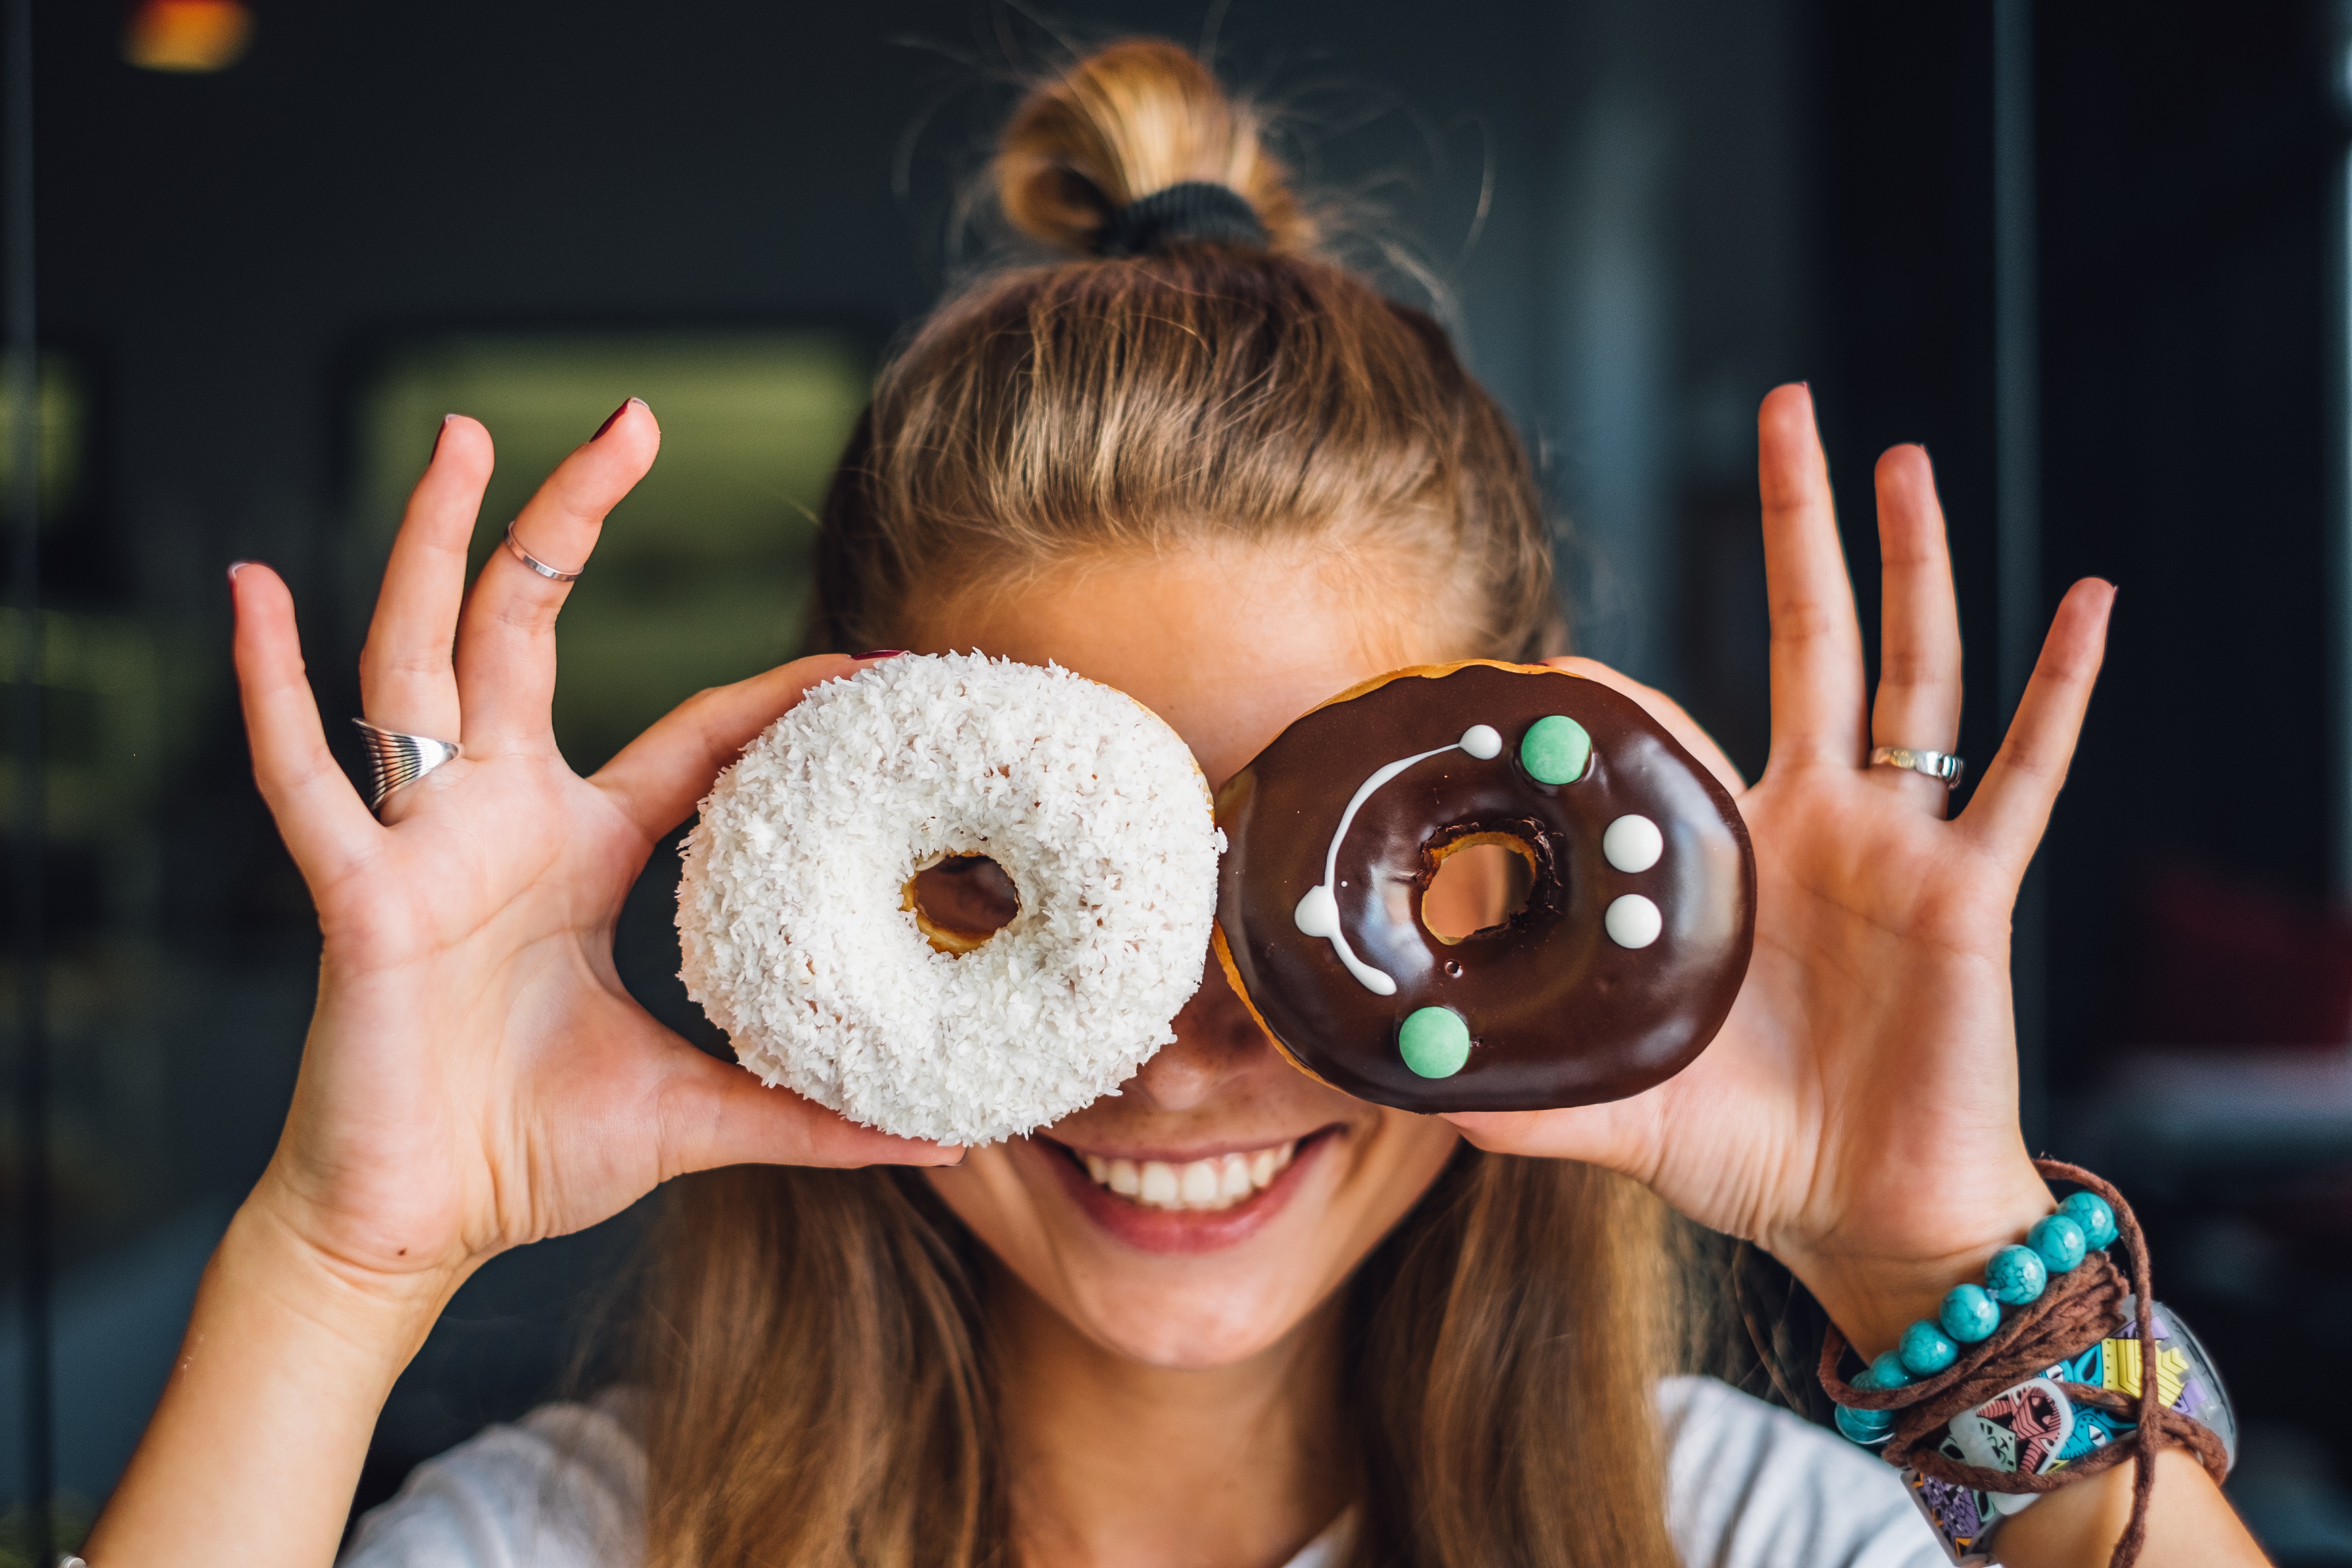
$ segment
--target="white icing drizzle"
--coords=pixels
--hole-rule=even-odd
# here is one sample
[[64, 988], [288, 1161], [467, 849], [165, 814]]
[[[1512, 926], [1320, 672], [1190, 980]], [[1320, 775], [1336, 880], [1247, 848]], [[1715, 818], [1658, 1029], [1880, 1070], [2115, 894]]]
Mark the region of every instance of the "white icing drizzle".
[[1345, 936], [1336, 896], [1338, 855], [1356, 814], [1377, 790], [1416, 763], [1457, 749], [1478, 760], [1491, 760], [1501, 752], [1501, 736], [1491, 725], [1472, 726], [1458, 742], [1398, 760], [1377, 770], [1359, 787], [1346, 807], [1328, 848], [1325, 880], [1304, 895], [1295, 909], [1294, 922], [1302, 934], [1328, 940], [1340, 962], [1358, 981], [1376, 995], [1393, 995], [1398, 988], [1392, 977], [1359, 958]]

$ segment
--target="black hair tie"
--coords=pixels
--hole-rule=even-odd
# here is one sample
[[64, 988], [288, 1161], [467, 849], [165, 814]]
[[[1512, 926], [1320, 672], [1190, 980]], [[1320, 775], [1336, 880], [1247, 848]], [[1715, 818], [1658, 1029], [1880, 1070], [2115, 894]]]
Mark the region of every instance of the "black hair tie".
[[1226, 185], [1207, 182], [1186, 182], [1151, 193], [1112, 212], [1094, 238], [1094, 253], [1108, 258], [1128, 258], [1152, 254], [1181, 241], [1213, 241], [1264, 247], [1271, 237], [1248, 200]]

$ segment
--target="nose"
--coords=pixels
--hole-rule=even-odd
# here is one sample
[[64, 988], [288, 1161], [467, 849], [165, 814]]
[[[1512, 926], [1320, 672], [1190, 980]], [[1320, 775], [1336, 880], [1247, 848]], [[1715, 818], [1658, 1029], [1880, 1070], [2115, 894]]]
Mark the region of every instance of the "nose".
[[1183, 1111], [1234, 1093], [1244, 1078], [1289, 1070], [1230, 984], [1213, 952], [1208, 958], [1202, 984], [1173, 1022], [1177, 1039], [1159, 1051], [1121, 1090], [1123, 1096], [1139, 1099], [1150, 1110]]

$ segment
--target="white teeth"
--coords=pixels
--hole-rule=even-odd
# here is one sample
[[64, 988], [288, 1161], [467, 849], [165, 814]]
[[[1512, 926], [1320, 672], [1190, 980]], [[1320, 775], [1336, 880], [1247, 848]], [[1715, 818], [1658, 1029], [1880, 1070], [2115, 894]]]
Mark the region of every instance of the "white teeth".
[[1088, 1154], [1079, 1156], [1092, 1180], [1115, 1194], [1147, 1206], [1182, 1211], [1215, 1211], [1241, 1203], [1267, 1187], [1294, 1162], [1296, 1140], [1278, 1145], [1176, 1164], [1160, 1161], [1141, 1162]]
[[1187, 1206], [1207, 1206], [1214, 1203], [1220, 1194], [1220, 1165], [1218, 1162], [1205, 1160], [1188, 1163], [1179, 1172], [1179, 1193]]
[[1179, 1184], [1174, 1168], [1164, 1162], [1148, 1161], [1141, 1165], [1140, 1201], [1146, 1205], [1171, 1207], [1177, 1206], [1180, 1195]]
[[1223, 1159], [1217, 1196], [1229, 1203], [1247, 1197], [1253, 1190], [1249, 1164], [1240, 1153], [1228, 1153]]

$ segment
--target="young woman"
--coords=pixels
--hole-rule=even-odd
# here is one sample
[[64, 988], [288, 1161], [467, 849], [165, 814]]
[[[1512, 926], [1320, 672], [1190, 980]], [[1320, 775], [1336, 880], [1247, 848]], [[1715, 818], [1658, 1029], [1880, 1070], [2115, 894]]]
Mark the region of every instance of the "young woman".
[[[1211, 964], [1177, 1034], [1124, 1089], [1031, 1138], [969, 1151], [913, 1144], [850, 1124], [668, 1036], [622, 989], [610, 957], [616, 911], [646, 858], [738, 751], [810, 688], [882, 655], [822, 655], [689, 700], [589, 780], [569, 771], [548, 728], [562, 585], [500, 551], [466, 590], [465, 554], [493, 457], [488, 431], [451, 415], [394, 544], [362, 667], [366, 719], [389, 730], [462, 739], [463, 753], [370, 812], [331, 757], [304, 676], [288, 590], [265, 566], [232, 568], [237, 663], [259, 784], [316, 898], [325, 939], [318, 1007], [282, 1144], [210, 1264], [174, 1378], [86, 1552], [95, 1568], [315, 1565], [331, 1557], [380, 1402], [460, 1281], [501, 1250], [596, 1223], [675, 1177], [637, 1377], [590, 1405], [554, 1407], [433, 1463], [360, 1533], [354, 1562], [387, 1565], [761, 1564], [1927, 1564], [1942, 1559], [1891, 1471], [1867, 1452], [1713, 1384], [1676, 1376], [1671, 1208], [1769, 1249], [1870, 1354], [2053, 1205], [2018, 1131], [2008, 912], [2063, 777], [2098, 665], [2112, 588], [2088, 580], [2067, 593], [2013, 728], [1958, 821], [1936, 781], [1864, 763], [1873, 743], [1948, 749], [1958, 732], [1961, 655], [1941, 519], [1924, 451], [1892, 450], [1876, 471], [1885, 606], [1881, 684], [1871, 696], [1808, 392], [1784, 386], [1759, 419], [1774, 702], [1769, 767], [1738, 796], [1757, 849], [1760, 907], [1753, 968], [1724, 1033], [1681, 1077], [1630, 1101], [1555, 1112], [1423, 1118], [1354, 1101], [1284, 1066]], [[943, 306], [885, 372], [822, 520], [823, 640], [1054, 660], [1137, 696], [1181, 733], [1213, 786], [1321, 698], [1393, 667], [1478, 656], [1534, 659], [1564, 654], [1538, 501], [1519, 445], [1434, 325], [1328, 261], [1246, 110], [1172, 47], [1132, 43], [1102, 52], [1034, 95], [1007, 130], [996, 173], [1006, 214], [1064, 258], [992, 273]], [[540, 562], [587, 563], [603, 517], [655, 460], [656, 418], [633, 400], [556, 470], [514, 525]], [[1276, 1184], [1226, 1210], [1146, 1209], [1087, 1180], [1080, 1156], [1181, 1163], [1272, 1148], [1296, 1156]], [[2003, 1560], [2025, 1566], [2104, 1563], [2129, 1500], [2126, 1468], [2049, 1497], [2003, 1527]], [[2261, 1561], [2205, 1472], [2168, 1450], [2144, 1563]], [[1186, 181], [1244, 196], [1255, 220], [1102, 254], [1113, 214]], [[1584, 659], [1559, 659], [1632, 693], [1739, 789], [1721, 755], [1668, 700]]]

